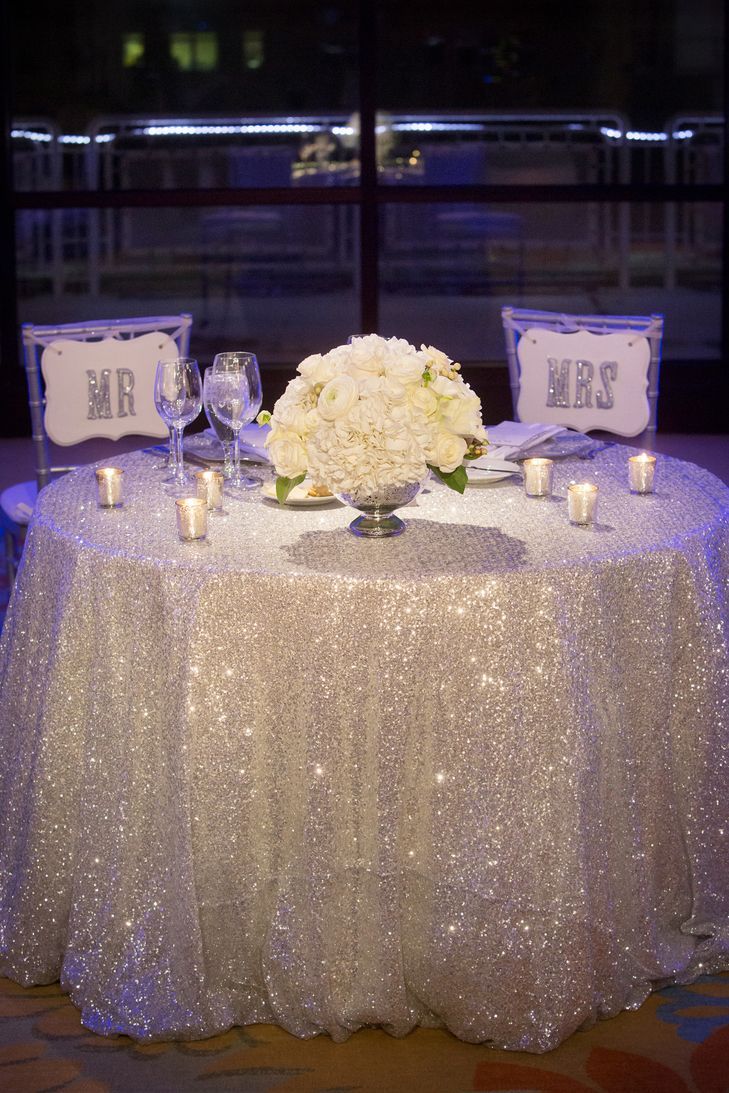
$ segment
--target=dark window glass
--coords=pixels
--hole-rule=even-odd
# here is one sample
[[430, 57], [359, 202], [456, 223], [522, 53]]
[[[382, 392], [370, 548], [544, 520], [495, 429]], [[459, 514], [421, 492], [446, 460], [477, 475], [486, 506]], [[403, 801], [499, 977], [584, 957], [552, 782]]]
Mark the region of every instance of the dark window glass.
[[32, 210], [17, 213], [16, 224], [20, 321], [47, 322], [116, 317], [193, 312], [193, 352], [205, 361], [222, 349], [242, 346], [257, 352], [264, 370], [292, 364], [327, 345], [342, 342], [359, 327], [359, 307], [356, 294], [358, 213], [354, 206], [233, 207]]
[[559, 202], [547, 204], [490, 205], [456, 204], [388, 204], [384, 215], [380, 261], [380, 312], [382, 329], [416, 340], [438, 344], [451, 355], [465, 361], [504, 362], [500, 309], [503, 304], [539, 309], [592, 314], [666, 314], [664, 353], [665, 360], [697, 360], [714, 358], [721, 338], [721, 265], [722, 209], [719, 204], [579, 203]]

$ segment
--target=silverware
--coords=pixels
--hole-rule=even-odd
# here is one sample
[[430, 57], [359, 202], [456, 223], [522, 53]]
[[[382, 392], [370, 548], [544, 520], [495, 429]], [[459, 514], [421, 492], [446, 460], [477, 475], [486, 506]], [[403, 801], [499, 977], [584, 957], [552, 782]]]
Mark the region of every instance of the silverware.
[[[222, 461], [214, 459], [207, 460], [203, 457], [194, 453], [184, 450], [183, 455], [184, 461], [207, 468], [215, 468], [220, 466]], [[262, 456], [258, 456], [254, 453], [248, 454], [241, 451], [240, 456], [241, 462], [262, 466], [270, 466], [270, 461]], [[155, 445], [143, 449], [143, 453], [153, 455], [166, 457], [169, 453], [169, 448], [165, 445]]]

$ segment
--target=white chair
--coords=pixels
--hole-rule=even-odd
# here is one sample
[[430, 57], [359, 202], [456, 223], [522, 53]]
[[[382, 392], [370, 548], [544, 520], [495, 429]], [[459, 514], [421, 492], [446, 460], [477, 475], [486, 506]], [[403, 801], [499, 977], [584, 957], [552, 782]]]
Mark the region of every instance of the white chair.
[[565, 426], [583, 432], [599, 430], [626, 437], [644, 436], [645, 444], [650, 447], [655, 439], [663, 326], [663, 316], [590, 316], [517, 309], [508, 306], [501, 308], [515, 420]]
[[154, 375], [159, 358], [188, 355], [192, 316], [186, 313], [178, 315], [88, 322], [50, 326], [22, 324], [22, 336], [37, 479], [12, 485], [0, 493], [0, 513], [4, 533], [6, 569], [12, 584], [25, 529], [31, 517], [38, 490], [46, 486], [53, 476], [73, 469], [72, 465], [54, 466], [50, 460], [49, 441], [65, 446], [100, 437], [113, 441], [128, 435], [164, 437], [169, 433], [156, 411], [154, 400]]

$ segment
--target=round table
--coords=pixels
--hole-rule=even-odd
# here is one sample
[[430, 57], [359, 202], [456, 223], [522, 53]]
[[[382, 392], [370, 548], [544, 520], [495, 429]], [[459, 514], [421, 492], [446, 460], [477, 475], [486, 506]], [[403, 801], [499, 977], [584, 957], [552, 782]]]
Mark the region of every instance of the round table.
[[[580, 1026], [641, 1003], [654, 987], [729, 966], [729, 752], [727, 745], [728, 489], [690, 463], [658, 457], [655, 494], [636, 496], [627, 491], [627, 449], [613, 445], [589, 460], [558, 461], [552, 499], [528, 499], [516, 477], [456, 495], [435, 483], [406, 510], [407, 532], [397, 539], [366, 542], [347, 533], [353, 513], [336, 503], [317, 508], [282, 508], [255, 493], [212, 519], [205, 542], [179, 542], [172, 499], [161, 491], [161, 459], [140, 453], [123, 457], [126, 504], [114, 511], [97, 508], [93, 467], [56, 481], [40, 496], [1, 643], [0, 766], [0, 971], [26, 985], [61, 979], [90, 1029], [147, 1039], [205, 1037], [235, 1024], [274, 1022], [302, 1037], [326, 1031], [339, 1040], [366, 1024], [403, 1035], [416, 1025], [446, 1026], [459, 1037], [523, 1050], [547, 1051]], [[601, 487], [597, 523], [582, 529], [567, 521], [566, 484], [592, 480]]]

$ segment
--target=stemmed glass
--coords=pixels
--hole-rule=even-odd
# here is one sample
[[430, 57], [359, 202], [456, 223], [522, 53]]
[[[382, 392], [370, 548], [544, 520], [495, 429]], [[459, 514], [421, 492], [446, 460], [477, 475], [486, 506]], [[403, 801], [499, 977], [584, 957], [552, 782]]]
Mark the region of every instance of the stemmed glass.
[[257, 477], [244, 475], [241, 470], [239, 445], [241, 429], [255, 418], [262, 405], [262, 395], [260, 375], [257, 359], [254, 354], [241, 350], [215, 354], [208, 380], [209, 405], [213, 415], [233, 431], [233, 469], [226, 492], [235, 495], [260, 485], [261, 480]]
[[183, 460], [183, 437], [184, 427], [196, 418], [202, 407], [202, 384], [198, 363], [194, 358], [178, 357], [160, 360], [157, 365], [154, 392], [157, 411], [170, 429], [170, 475], [163, 480], [173, 494], [188, 492], [193, 483], [186, 471]]
[[220, 419], [216, 412], [211, 392], [213, 388], [213, 374], [212, 369], [207, 369], [203, 377], [203, 404], [206, 416], [211, 427], [223, 449], [223, 460], [222, 473], [226, 480], [232, 479], [234, 472], [233, 460], [234, 432], [232, 427]]

